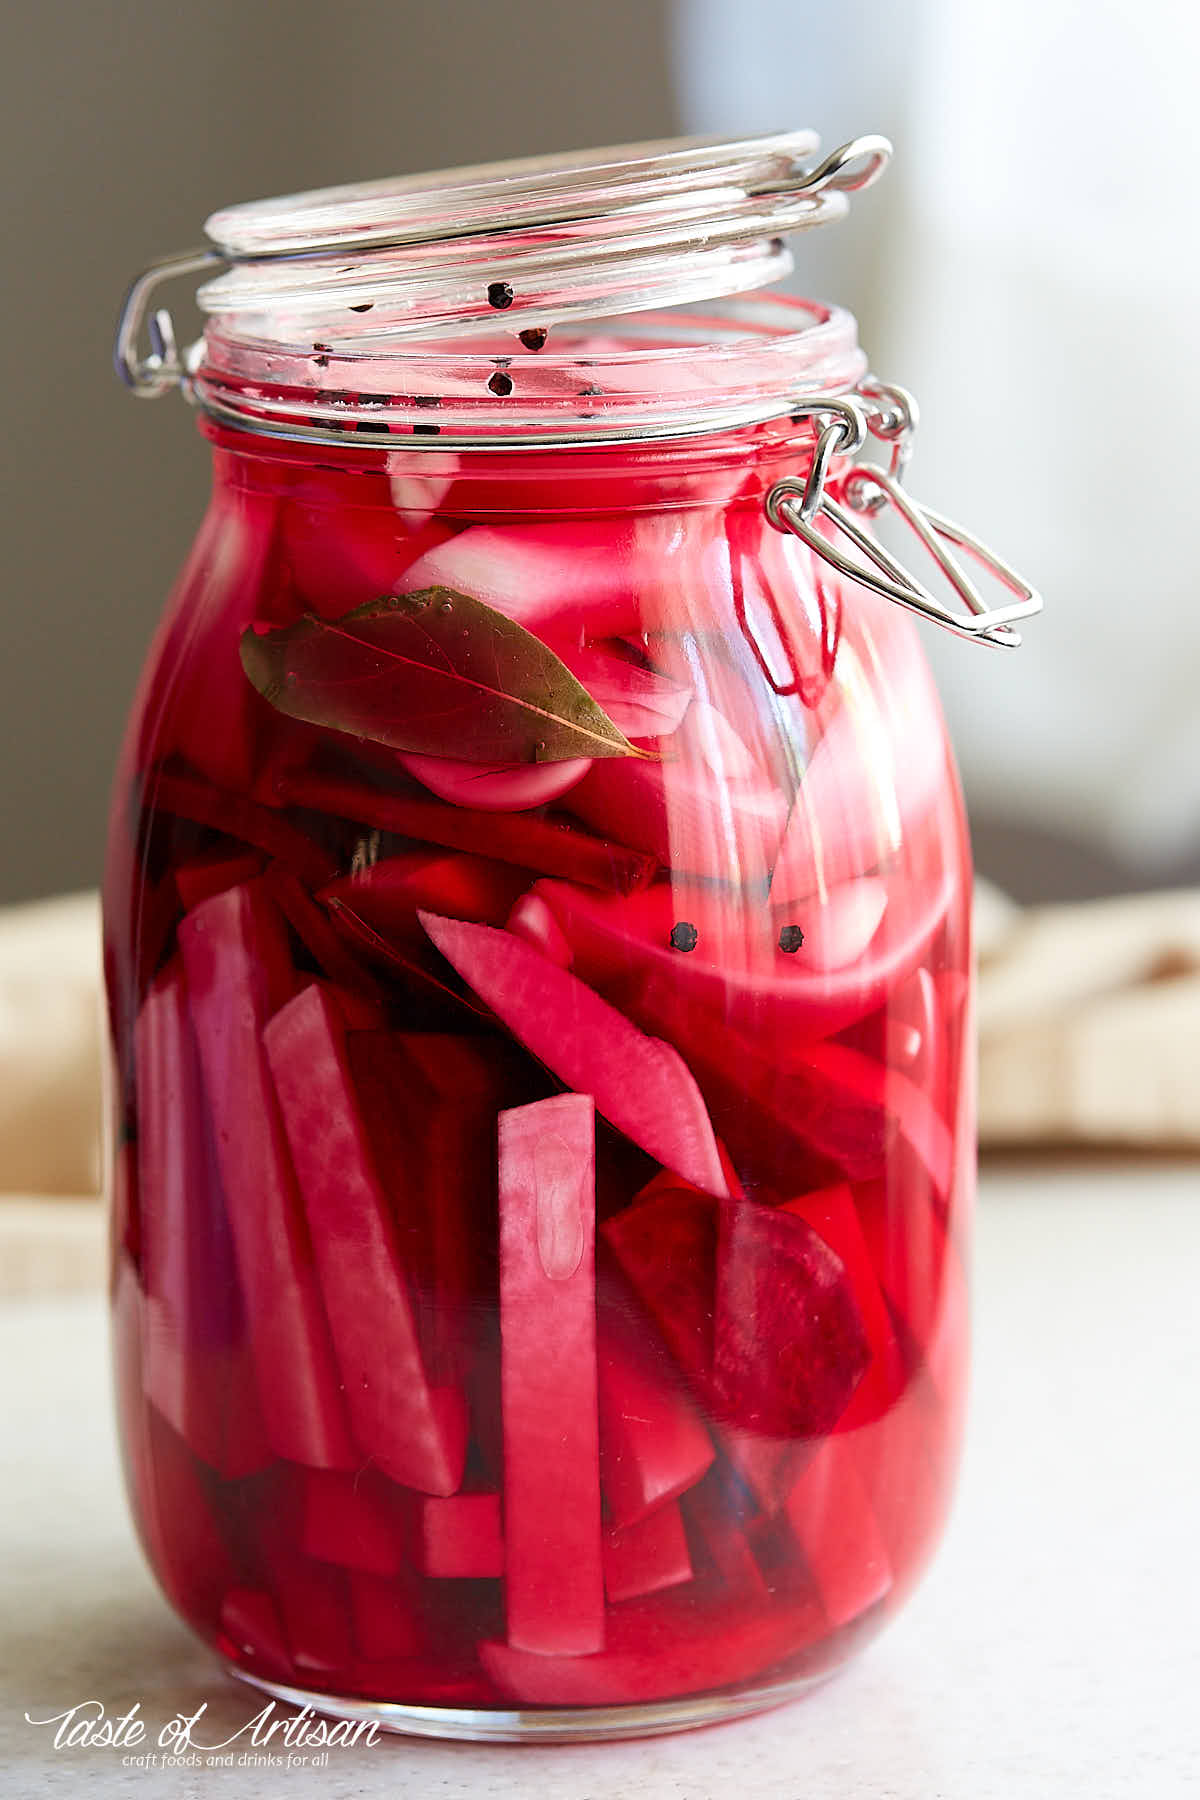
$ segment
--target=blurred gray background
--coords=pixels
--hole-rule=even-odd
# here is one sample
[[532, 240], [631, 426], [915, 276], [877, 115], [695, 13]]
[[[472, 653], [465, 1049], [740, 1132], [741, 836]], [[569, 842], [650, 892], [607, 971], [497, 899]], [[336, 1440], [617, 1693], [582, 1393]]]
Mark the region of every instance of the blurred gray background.
[[[661, 4], [639, 0], [560, 6], [524, 0], [353, 0], [290, 0], [286, 7], [263, 0], [80, 0], [8, 4], [3, 31], [0, 178], [5, 194], [4, 379], [9, 421], [4, 499], [0, 719], [5, 827], [0, 855], [0, 900], [92, 885], [98, 880], [110, 776], [124, 716], [151, 629], [202, 512], [207, 490], [207, 452], [186, 409], [171, 397], [151, 406], [130, 398], [113, 377], [109, 353], [116, 311], [128, 279], [152, 256], [199, 242], [204, 217], [225, 202], [369, 176], [676, 132]], [[188, 320], [186, 287], [180, 286], [178, 313]]]
[[[153, 255], [197, 242], [205, 215], [228, 201], [393, 172], [692, 131], [729, 133], [813, 124], [827, 141], [882, 128], [898, 141], [896, 168], [837, 231], [800, 240], [797, 285], [855, 309], [880, 371], [931, 398], [913, 487], [983, 530], [1047, 588], [1053, 611], [1012, 661], [947, 641], [930, 645], [963, 757], [980, 867], [1024, 897], [1156, 884], [1200, 875], [1200, 714], [1192, 698], [1200, 665], [1191, 564], [1183, 549], [1189, 487], [1168, 484], [1147, 562], [1144, 511], [1163, 497], [1160, 475], [1130, 494], [1129, 472], [1153, 466], [1118, 449], [1137, 442], [1145, 392], [1178, 382], [1200, 288], [1179, 248], [1179, 202], [1192, 207], [1190, 161], [1170, 134], [1187, 121], [1198, 31], [1163, 0], [1082, 8], [1071, 0], [1012, 0], [1003, 10], [918, 0], [576, 0], [564, 7], [519, 0], [289, 0], [186, 0], [169, 7], [142, 0], [27, 0], [5, 12], [0, 165], [9, 249], [2, 336], [9, 410], [0, 673], [4, 821], [0, 900], [93, 885], [99, 870], [108, 785], [123, 718], [152, 626], [205, 503], [206, 452], [181, 404], [138, 405], [117, 385], [108, 362], [114, 316], [127, 279]], [[1146, 184], [1110, 178], [1115, 116], [1146, 125], [1153, 142], [1131, 142], [1123, 169], [1152, 158], [1161, 236], [1145, 236]], [[1134, 330], [1126, 279], [1150, 267], [1161, 304]], [[1096, 428], [1095, 399], [1132, 395], [1109, 448]], [[1070, 430], [1105, 452], [1093, 471], [1074, 457]]]

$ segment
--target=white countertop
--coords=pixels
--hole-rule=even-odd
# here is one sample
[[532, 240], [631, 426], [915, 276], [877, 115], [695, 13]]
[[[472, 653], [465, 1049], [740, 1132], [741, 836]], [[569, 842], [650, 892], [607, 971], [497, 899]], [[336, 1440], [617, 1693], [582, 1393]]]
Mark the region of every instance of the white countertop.
[[[1076, 1161], [994, 1166], [984, 1179], [977, 1245], [977, 1352], [972, 1427], [957, 1508], [945, 1545], [923, 1587], [888, 1632], [845, 1672], [798, 1703], [754, 1719], [648, 1742], [529, 1749], [385, 1739], [374, 1747], [332, 1748], [325, 1763], [181, 1769], [126, 1766], [174, 1715], [208, 1702], [206, 1742], [236, 1733], [260, 1707], [251, 1691], [228, 1681], [168, 1610], [143, 1567], [126, 1517], [112, 1433], [104, 1310], [93, 1296], [9, 1303], [0, 1308], [0, 1783], [7, 1800], [60, 1795], [369, 1797], [565, 1796], [572, 1800], [710, 1800], [1017, 1800], [1172, 1798], [1200, 1784], [1200, 1163]], [[53, 1748], [53, 1727], [25, 1724], [97, 1698], [114, 1718], [138, 1700], [148, 1737], [137, 1753], [111, 1747]]]

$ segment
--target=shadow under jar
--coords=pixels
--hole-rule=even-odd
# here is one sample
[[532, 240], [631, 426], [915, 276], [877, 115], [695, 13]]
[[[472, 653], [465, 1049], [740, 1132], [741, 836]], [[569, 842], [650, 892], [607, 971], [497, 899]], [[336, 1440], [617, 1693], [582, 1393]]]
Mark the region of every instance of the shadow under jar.
[[[200, 292], [209, 320], [201, 346], [177, 358], [162, 314], [153, 355], [124, 369], [145, 392], [183, 385], [213, 449], [213, 499], [149, 655], [116, 776], [104, 901], [112, 1060], [112, 1229], [117, 1385], [126, 1480], [146, 1556], [174, 1608], [239, 1676], [328, 1712], [434, 1735], [503, 1738], [623, 1735], [674, 1729], [774, 1704], [833, 1669], [879, 1629], [913, 1585], [941, 1530], [959, 1451], [967, 1348], [965, 1258], [974, 1168], [968, 850], [958, 785], [915, 625], [898, 604], [829, 564], [857, 419], [899, 442], [895, 393], [870, 382], [849, 315], [811, 302], [729, 297], [787, 269], [780, 231], [820, 220], [883, 158], [875, 143], [809, 171], [803, 134], [744, 146], [667, 146], [233, 208], [209, 223], [231, 267]], [[734, 174], [742, 185], [742, 235], [707, 247], [694, 218], [726, 206]], [[790, 530], [815, 460], [826, 497]], [[511, 235], [488, 235], [501, 189]], [[663, 250], [664, 181], [678, 240]]]

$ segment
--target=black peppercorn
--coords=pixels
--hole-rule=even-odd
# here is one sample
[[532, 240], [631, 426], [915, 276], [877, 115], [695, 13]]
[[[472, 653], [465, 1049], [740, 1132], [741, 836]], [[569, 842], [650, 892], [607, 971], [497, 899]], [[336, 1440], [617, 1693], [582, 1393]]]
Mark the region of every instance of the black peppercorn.
[[699, 935], [696, 926], [688, 921], [680, 921], [673, 925], [670, 934], [670, 943], [672, 948], [685, 952], [693, 951], [696, 947]]

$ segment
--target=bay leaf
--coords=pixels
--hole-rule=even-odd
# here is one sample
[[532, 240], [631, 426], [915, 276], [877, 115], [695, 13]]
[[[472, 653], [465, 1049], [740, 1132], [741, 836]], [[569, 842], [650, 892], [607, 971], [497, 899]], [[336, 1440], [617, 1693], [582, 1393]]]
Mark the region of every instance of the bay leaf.
[[241, 639], [241, 660], [246, 676], [273, 707], [293, 718], [403, 750], [485, 764], [557, 761], [581, 757], [643, 756], [548, 645], [520, 625], [473, 596], [438, 586], [409, 594], [383, 596], [331, 621], [309, 614], [290, 626], [266, 631], [246, 630]]

